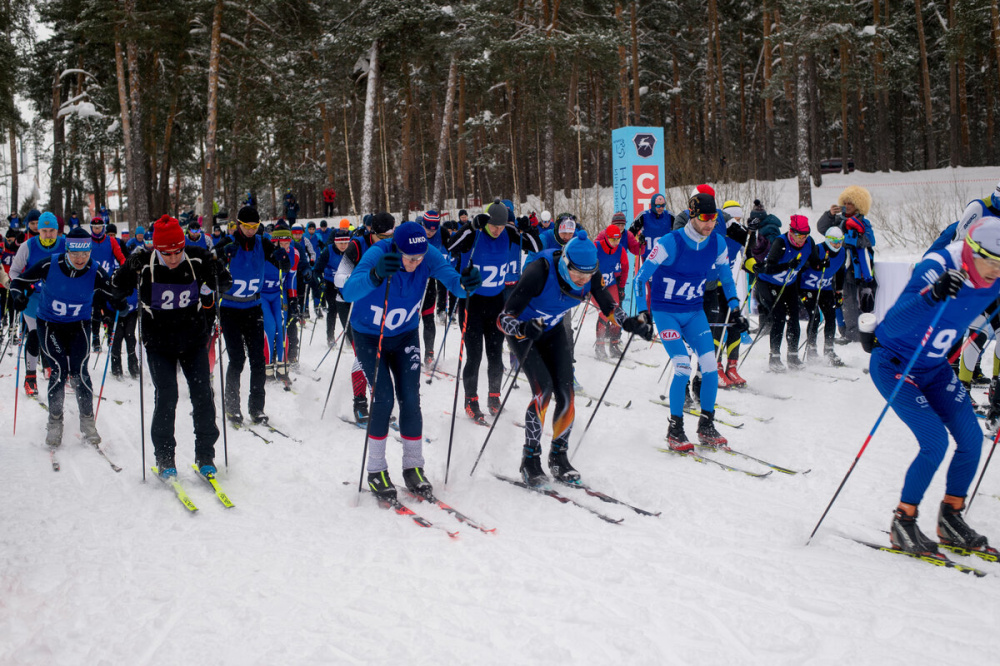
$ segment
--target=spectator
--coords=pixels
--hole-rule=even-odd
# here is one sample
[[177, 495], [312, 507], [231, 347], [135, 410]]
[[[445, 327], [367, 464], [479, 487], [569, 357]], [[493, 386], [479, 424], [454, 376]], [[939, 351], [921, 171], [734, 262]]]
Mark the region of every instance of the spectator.
[[334, 212], [334, 205], [336, 194], [332, 187], [328, 187], [322, 191], [324, 203], [324, 216], [333, 216]]

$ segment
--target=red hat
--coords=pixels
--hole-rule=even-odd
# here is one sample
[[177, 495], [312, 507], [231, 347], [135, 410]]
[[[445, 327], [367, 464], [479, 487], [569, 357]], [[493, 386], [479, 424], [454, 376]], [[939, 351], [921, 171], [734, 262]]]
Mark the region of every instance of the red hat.
[[605, 230], [605, 237], [609, 240], [620, 240], [621, 236], [621, 230], [614, 224], [610, 224]]
[[153, 245], [155, 249], [161, 252], [171, 252], [185, 248], [185, 236], [178, 220], [167, 215], [164, 215], [155, 222], [155, 233], [153, 237]]
[[697, 195], [698, 193], [705, 194], [715, 197], [715, 190], [710, 186], [706, 184], [699, 184], [695, 189], [691, 196]]
[[808, 234], [810, 231], [808, 219], [807, 217], [800, 215], [792, 215], [790, 218], [790, 230], [796, 233], [804, 234]]

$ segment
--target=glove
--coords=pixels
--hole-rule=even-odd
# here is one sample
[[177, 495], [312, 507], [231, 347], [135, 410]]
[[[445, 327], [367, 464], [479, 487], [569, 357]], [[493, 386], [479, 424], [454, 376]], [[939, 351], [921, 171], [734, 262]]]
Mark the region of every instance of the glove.
[[545, 327], [543, 319], [539, 317], [523, 323], [521, 330], [521, 336], [534, 342], [541, 337], [545, 330]]
[[732, 298], [727, 301], [727, 305], [730, 310], [737, 311], [740, 309], [740, 305], [738, 299]]
[[11, 305], [15, 311], [23, 311], [28, 307], [29, 299], [28, 295], [18, 290], [11, 290], [10, 293], [11, 301]]
[[736, 335], [742, 335], [743, 333], [748, 332], [750, 327], [747, 319], [738, 311], [734, 311], [730, 317], [730, 324]]
[[388, 252], [379, 257], [373, 270], [377, 278], [381, 280], [391, 276], [398, 272], [401, 268], [401, 254], [397, 252]]
[[843, 291], [836, 291], [834, 297], [835, 307], [842, 307], [844, 299], [843, 298]]
[[938, 302], [942, 301], [946, 298], [955, 297], [963, 285], [965, 280], [964, 274], [960, 271], [952, 269], [945, 272], [936, 280], [931, 289], [931, 296], [933, 300]]
[[818, 262], [817, 267], [821, 272], [824, 271], [830, 267], [830, 262], [828, 258], [824, 258], [824, 259]]
[[634, 221], [630, 229], [633, 234], [637, 236], [642, 232], [643, 226], [643, 221], [641, 217]]
[[468, 295], [476, 291], [482, 283], [480, 272], [475, 265], [469, 267], [461, 277], [461, 285]]
[[482, 229], [485, 227], [490, 219], [490, 216], [484, 213], [481, 213], [472, 218], [471, 223], [472, 227], [477, 230]]
[[129, 305], [126, 299], [117, 299], [110, 302], [113, 308], [119, 312], [123, 314], [127, 313], [129, 309]]
[[757, 274], [757, 260], [753, 257], [748, 257], [743, 264], [744, 270], [751, 274]]
[[293, 318], [298, 317], [300, 313], [297, 299], [291, 296], [288, 300], [288, 317]]
[[232, 242], [224, 246], [223, 250], [225, 255], [227, 259], [231, 260], [235, 257], [239, 250], [238, 243]]
[[638, 335], [648, 341], [652, 340], [654, 331], [648, 311], [642, 311], [636, 315], [626, 318], [622, 323], [622, 327], [624, 331]]
[[875, 304], [873, 292], [872, 288], [864, 288], [860, 290], [859, 297], [859, 306], [862, 313], [868, 313], [873, 311]]
[[311, 269], [307, 267], [302, 269], [301, 273], [302, 279], [305, 283], [310, 283], [313, 279], [313, 273]]
[[850, 217], [846, 222], [846, 231], [854, 231], [862, 235], [865, 233], [865, 228], [863, 224], [856, 217]]
[[522, 216], [517, 219], [517, 229], [520, 231], [530, 231], [532, 228], [530, 220], [528, 216]]
[[[274, 248], [272, 255], [273, 258], [280, 263], [285, 261], [289, 259], [288, 252], [284, 249], [279, 246]], [[228, 246], [227, 251], [228, 253]]]

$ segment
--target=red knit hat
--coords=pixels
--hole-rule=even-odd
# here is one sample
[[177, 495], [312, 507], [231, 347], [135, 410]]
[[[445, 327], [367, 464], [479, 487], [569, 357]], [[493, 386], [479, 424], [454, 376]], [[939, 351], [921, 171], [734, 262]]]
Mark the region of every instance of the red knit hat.
[[621, 230], [614, 224], [610, 224], [605, 230], [605, 237], [609, 240], [620, 240], [621, 236]]
[[161, 252], [173, 252], [185, 248], [185, 235], [177, 219], [164, 215], [155, 222], [155, 232], [153, 236], [153, 245], [155, 249]]

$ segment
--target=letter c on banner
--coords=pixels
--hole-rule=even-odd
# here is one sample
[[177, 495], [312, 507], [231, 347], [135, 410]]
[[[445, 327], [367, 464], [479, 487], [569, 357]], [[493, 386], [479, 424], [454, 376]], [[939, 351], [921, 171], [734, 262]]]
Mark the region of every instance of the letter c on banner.
[[[653, 194], [656, 190], [656, 180], [657, 174], [649, 172], [637, 174], [635, 182], [636, 190], [645, 194]], [[652, 185], [647, 184], [652, 180]]]

